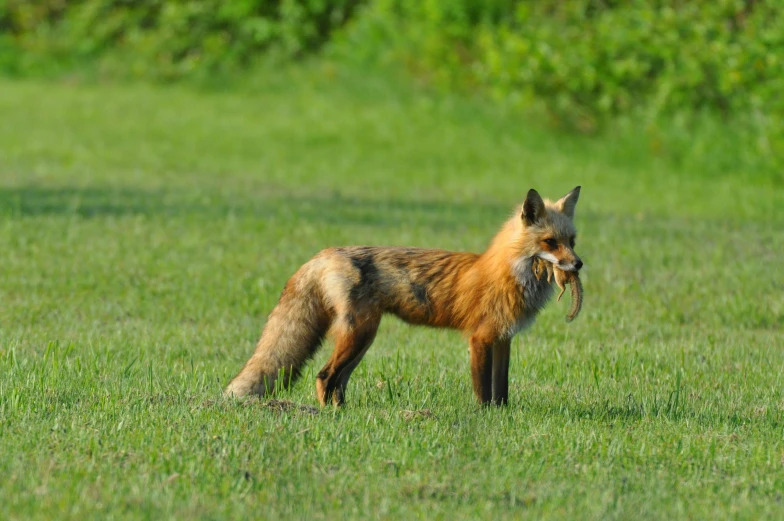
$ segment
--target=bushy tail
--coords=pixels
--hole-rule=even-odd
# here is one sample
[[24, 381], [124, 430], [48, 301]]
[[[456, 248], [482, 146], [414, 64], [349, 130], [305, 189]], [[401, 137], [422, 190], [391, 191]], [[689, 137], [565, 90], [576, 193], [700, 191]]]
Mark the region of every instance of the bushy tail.
[[296, 285], [292, 280], [287, 285], [277, 305], [270, 314], [254, 353], [237, 376], [231, 381], [224, 392], [226, 396], [240, 397], [252, 394], [265, 395], [273, 393], [277, 387], [289, 387], [299, 375], [302, 367], [318, 350], [326, 334], [329, 324], [329, 319], [320, 298], [313, 292], [294, 289]]

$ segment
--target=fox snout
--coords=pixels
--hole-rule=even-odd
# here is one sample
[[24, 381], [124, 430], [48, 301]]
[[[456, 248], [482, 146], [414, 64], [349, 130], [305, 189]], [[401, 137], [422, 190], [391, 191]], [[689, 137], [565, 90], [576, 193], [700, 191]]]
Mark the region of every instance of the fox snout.
[[583, 261], [577, 256], [575, 254], [573, 259], [564, 258], [559, 260], [558, 267], [565, 271], [580, 271], [583, 266]]
[[580, 271], [584, 264], [578, 255], [574, 251], [572, 245], [562, 244], [557, 243], [554, 239], [547, 239], [542, 242], [542, 250], [536, 255], [564, 271]]

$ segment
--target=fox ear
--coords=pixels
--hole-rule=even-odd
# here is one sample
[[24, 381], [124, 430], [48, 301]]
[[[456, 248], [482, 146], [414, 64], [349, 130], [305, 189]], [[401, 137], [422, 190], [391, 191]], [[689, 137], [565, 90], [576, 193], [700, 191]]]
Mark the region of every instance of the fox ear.
[[567, 194], [560, 199], [555, 204], [555, 208], [557, 209], [571, 219], [573, 219], [575, 214], [575, 208], [579, 198], [581, 186], [577, 186]]
[[546, 211], [544, 201], [535, 189], [530, 189], [523, 204], [522, 218], [525, 224], [531, 226], [545, 216]]

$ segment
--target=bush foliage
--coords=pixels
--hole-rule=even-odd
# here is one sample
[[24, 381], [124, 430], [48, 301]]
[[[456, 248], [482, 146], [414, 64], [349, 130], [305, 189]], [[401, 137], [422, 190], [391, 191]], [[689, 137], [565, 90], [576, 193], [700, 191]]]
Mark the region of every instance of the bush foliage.
[[0, 70], [18, 74], [96, 64], [103, 74], [171, 78], [203, 76], [249, 67], [262, 56], [272, 55], [285, 59], [305, 56], [332, 40], [334, 49], [351, 60], [393, 59], [436, 86], [475, 91], [516, 104], [542, 106], [557, 125], [585, 131], [595, 130], [605, 119], [642, 110], [653, 120], [661, 114], [707, 112], [745, 122], [753, 154], [772, 159], [776, 169], [784, 167], [784, 73], [784, 5], [778, 0], [485, 0], [140, 0], [41, 0], [0, 0]]
[[46, 0], [35, 2], [20, 0], [0, 0], [0, 47], [2, 54], [0, 66], [11, 72], [23, 73], [39, 67], [69, 67], [98, 63], [104, 71], [117, 75], [177, 78], [245, 67], [265, 53], [277, 53], [284, 57], [295, 57], [314, 51], [327, 41], [333, 30], [345, 23], [361, 0], [142, 0]]
[[500, 97], [544, 100], [555, 113], [580, 114], [590, 119], [622, 112], [642, 103], [660, 108], [707, 107], [721, 111], [784, 109], [784, 8], [778, 0], [670, 0], [621, 2], [617, 0], [489, 0], [483, 3], [470, 0], [111, 0], [0, 0], [0, 41], [5, 69], [22, 69], [53, 58], [62, 64], [71, 65], [93, 60], [116, 61], [111, 67], [136, 75], [185, 76], [202, 71], [249, 65], [260, 55], [271, 52], [294, 58], [319, 49], [355, 12], [360, 3], [368, 4], [353, 29], [351, 52], [369, 52], [373, 58], [390, 52], [436, 83], [461, 88], [481, 87]]
[[361, 32], [395, 42], [394, 51], [414, 69], [437, 83], [466, 88], [483, 87], [499, 97], [544, 100], [555, 115], [585, 118], [588, 122], [642, 105], [658, 109], [709, 108], [726, 114], [733, 111], [781, 111], [784, 106], [784, 6], [777, 0], [701, 0], [690, 2], [675, 0], [644, 1], [586, 0], [529, 1], [491, 0], [482, 3], [469, 0], [378, 0], [362, 24]]

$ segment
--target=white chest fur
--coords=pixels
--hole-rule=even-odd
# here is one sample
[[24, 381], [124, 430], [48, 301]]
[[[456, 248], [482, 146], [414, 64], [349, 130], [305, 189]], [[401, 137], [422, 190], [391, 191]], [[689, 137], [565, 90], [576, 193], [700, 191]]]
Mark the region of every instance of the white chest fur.
[[544, 307], [552, 296], [553, 289], [545, 276], [539, 281], [533, 272], [532, 266], [534, 258], [529, 257], [527, 258], [519, 258], [512, 263], [512, 271], [519, 285], [522, 295], [524, 303], [523, 313], [517, 317], [510, 329], [510, 337], [514, 335], [528, 327], [534, 322], [537, 315]]

